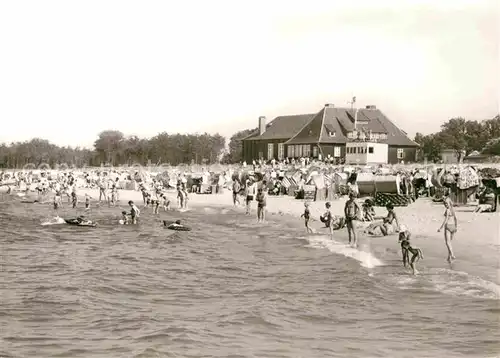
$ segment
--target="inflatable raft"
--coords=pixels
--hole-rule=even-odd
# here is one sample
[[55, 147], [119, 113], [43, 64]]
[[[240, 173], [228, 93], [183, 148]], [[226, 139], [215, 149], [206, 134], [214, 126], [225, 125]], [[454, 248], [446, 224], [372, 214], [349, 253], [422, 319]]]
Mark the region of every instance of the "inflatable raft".
[[76, 219], [64, 219], [66, 223], [67, 224], [76, 226], [89, 227], [96, 227], [97, 225], [97, 224], [91, 221], [80, 221]]

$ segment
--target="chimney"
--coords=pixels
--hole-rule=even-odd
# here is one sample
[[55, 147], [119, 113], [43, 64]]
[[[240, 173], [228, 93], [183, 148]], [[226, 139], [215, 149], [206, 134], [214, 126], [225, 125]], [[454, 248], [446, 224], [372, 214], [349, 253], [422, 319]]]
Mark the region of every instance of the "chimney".
[[326, 108], [334, 108], [334, 104], [328, 103], [327, 103], [323, 106]]
[[259, 119], [259, 135], [263, 135], [266, 130], [266, 117], [264, 116], [260, 116]]
[[376, 106], [374, 105], [368, 105], [367, 104], [366, 109], [373, 110], [377, 109], [376, 108]]

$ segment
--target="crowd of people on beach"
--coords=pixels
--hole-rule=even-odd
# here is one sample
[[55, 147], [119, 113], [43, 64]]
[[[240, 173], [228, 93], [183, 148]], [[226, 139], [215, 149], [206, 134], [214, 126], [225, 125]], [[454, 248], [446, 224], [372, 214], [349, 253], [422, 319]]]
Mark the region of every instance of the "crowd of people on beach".
[[[375, 204], [372, 198], [367, 198], [361, 204], [358, 198], [359, 192], [356, 183], [347, 181], [348, 196], [343, 213], [333, 213], [329, 200], [325, 204], [325, 212], [318, 218], [332, 238], [337, 230], [346, 229], [349, 243], [353, 248], [357, 247], [360, 228], [364, 227], [364, 234], [386, 236], [395, 234], [399, 236], [404, 266], [409, 265], [416, 274], [415, 261], [424, 257], [422, 251], [411, 242], [411, 234], [405, 225], [400, 222], [392, 204], [386, 204], [387, 215], [377, 218], [374, 208]], [[16, 172], [14, 185], [20, 194], [29, 192], [33, 185], [38, 197], [34, 202], [46, 202], [47, 196], [53, 193], [52, 203], [56, 216], [53, 221], [61, 220], [58, 213], [66, 197], [69, 206], [76, 209], [79, 205], [77, 178], [70, 172], [62, 172], [53, 177], [35, 177], [29, 172]], [[280, 166], [287, 163], [271, 163], [273, 169], [267, 177], [244, 176], [233, 176], [228, 187], [232, 192], [233, 206], [243, 206], [246, 215], [252, 214], [252, 204], [256, 203], [257, 222], [261, 223], [265, 221], [268, 195], [273, 193], [274, 185], [268, 181], [278, 181], [278, 176], [283, 174]], [[158, 215], [161, 209], [166, 212], [172, 210], [171, 195], [164, 181], [152, 179], [147, 184], [137, 172], [127, 177], [139, 185], [135, 188], [142, 193], [143, 209], [151, 207], [153, 215]], [[85, 174], [84, 185], [89, 188], [98, 188], [98, 197], [94, 200], [112, 207], [118, 206], [121, 188], [119, 174], [122, 179], [124, 174], [117, 171], [116, 175]], [[447, 261], [451, 262], [455, 259], [452, 242], [457, 232], [457, 220], [449, 193], [445, 189], [442, 201], [445, 208], [443, 223], [437, 231], [443, 231], [448, 254]], [[185, 175], [178, 175], [175, 188], [178, 210], [188, 210], [190, 185]], [[133, 225], [139, 222], [141, 210], [134, 201], [128, 201], [128, 210], [122, 210], [119, 223], [126, 225]], [[305, 200], [302, 216], [307, 234], [315, 234], [310, 222], [315, 220], [310, 210], [310, 204]], [[415, 197], [419, 188], [413, 178], [418, 173], [413, 170], [409, 175], [409, 180], [402, 182]], [[80, 215], [75, 219], [67, 219], [74, 224], [94, 224], [84, 215]], [[90, 210], [92, 197], [85, 193], [83, 199], [86, 212]], [[479, 204], [476, 213], [491, 209], [491, 205]], [[427, 178], [422, 185], [429, 196], [430, 180]], [[481, 195], [489, 193], [487, 188], [481, 190]], [[258, 167], [262, 163], [253, 163], [254, 167]], [[310, 164], [303, 160], [302, 166]], [[175, 221], [172, 225], [183, 225]]]

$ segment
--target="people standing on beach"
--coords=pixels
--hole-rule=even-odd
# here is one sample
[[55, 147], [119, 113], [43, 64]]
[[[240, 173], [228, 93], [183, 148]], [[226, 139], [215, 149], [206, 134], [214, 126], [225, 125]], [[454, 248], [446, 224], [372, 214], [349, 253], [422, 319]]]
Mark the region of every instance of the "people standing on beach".
[[[445, 196], [443, 202], [445, 208], [444, 219], [442, 224], [438, 230], [439, 233], [444, 227], [444, 236], [445, 242], [448, 252], [447, 261], [451, 263], [455, 258], [451, 242], [453, 239], [457, 231], [457, 220], [456, 216], [451, 199], [447, 196]], [[449, 220], [452, 219], [452, 222]]]
[[181, 186], [177, 186], [177, 200], [179, 209], [186, 209], [187, 194], [186, 192]]
[[258, 222], [263, 222], [265, 219], [265, 212], [266, 204], [267, 198], [266, 200], [266, 195], [263, 190], [263, 188], [259, 188], [257, 192], [256, 198], [257, 204], [257, 216]]
[[305, 202], [304, 205], [304, 212], [301, 216], [301, 218], [304, 218], [304, 222], [307, 234], [308, 233], [313, 233], [313, 231], [309, 226], [310, 216], [309, 203]]
[[358, 204], [355, 199], [357, 195], [353, 192], [349, 192], [349, 198], [345, 205], [344, 210], [346, 225], [348, 233], [349, 240], [349, 244], [357, 246], [357, 230], [356, 223], [360, 218], [362, 210]]

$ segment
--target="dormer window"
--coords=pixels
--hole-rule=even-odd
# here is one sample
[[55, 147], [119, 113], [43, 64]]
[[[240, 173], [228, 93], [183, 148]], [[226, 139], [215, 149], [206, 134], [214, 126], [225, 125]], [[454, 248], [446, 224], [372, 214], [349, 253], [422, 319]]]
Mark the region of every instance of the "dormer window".
[[328, 133], [330, 137], [335, 137], [336, 136], [336, 132], [335, 131], [331, 132], [333, 131], [329, 131]]

